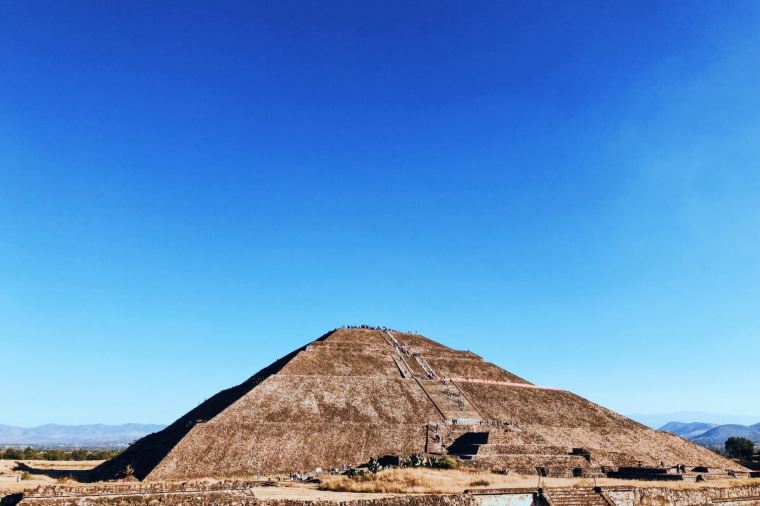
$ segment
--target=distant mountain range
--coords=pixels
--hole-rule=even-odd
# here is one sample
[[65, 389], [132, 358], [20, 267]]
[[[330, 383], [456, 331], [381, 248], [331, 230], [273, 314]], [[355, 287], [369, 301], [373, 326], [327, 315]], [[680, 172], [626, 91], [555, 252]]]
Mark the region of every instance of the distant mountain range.
[[629, 413], [628, 417], [633, 419], [650, 427], [656, 429], [674, 420], [690, 420], [719, 425], [732, 424], [751, 425], [760, 421], [760, 413], [752, 414], [721, 413], [692, 411], [679, 411], [653, 414], [635, 414]]
[[691, 423], [671, 421], [659, 428], [661, 430], [672, 432], [686, 439], [692, 440], [719, 426], [719, 424], [699, 422], [689, 422]]
[[699, 422], [693, 422], [687, 423], [674, 421], [663, 425], [660, 430], [669, 431], [694, 442], [708, 447], [722, 446], [728, 437], [743, 437], [751, 440], [757, 444], [760, 444], [760, 423], [752, 425], [728, 424], [718, 425], [718, 424]]
[[[25, 445], [36, 446], [122, 447], [148, 434], [162, 430], [166, 425], [128, 423], [119, 425], [92, 424], [82, 425], [70, 425], [50, 424], [29, 428], [0, 424], [0, 446], [8, 445], [19, 446]], [[671, 432], [701, 445], [711, 447], [722, 446], [728, 437], [745, 437], [760, 445], [760, 422], [753, 425], [729, 424], [721, 424], [702, 422], [684, 422], [672, 421], [663, 425], [658, 429]]]
[[0, 425], [0, 445], [59, 446], [104, 447], [122, 447], [148, 434], [163, 429], [165, 425], [128, 423], [120, 425], [93, 424], [85, 425], [70, 425], [48, 424], [36, 427], [28, 428], [5, 425]]

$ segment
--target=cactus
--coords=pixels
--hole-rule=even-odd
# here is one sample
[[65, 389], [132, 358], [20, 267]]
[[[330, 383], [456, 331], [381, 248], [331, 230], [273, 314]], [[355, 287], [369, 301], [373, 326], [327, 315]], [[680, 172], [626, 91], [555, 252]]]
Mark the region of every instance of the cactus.
[[376, 458], [371, 458], [368, 463], [367, 468], [372, 474], [376, 473], [382, 470], [384, 468], [383, 467]]

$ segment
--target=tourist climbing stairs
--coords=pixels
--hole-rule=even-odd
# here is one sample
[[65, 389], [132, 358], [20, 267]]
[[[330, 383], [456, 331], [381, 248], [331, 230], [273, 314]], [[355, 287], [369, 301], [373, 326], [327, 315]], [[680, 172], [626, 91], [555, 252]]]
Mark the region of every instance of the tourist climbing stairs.
[[413, 357], [420, 367], [424, 372], [424, 373], [428, 379], [438, 379], [436, 374], [433, 370], [429, 365], [419, 353], [413, 355]]
[[478, 423], [484, 419], [475, 407], [452, 381], [440, 379], [441, 380], [418, 380], [420, 385], [437, 408], [447, 422], [453, 424], [469, 424]]
[[441, 429], [441, 423], [437, 422], [432, 422], [427, 425], [426, 442], [426, 453], [440, 455], [445, 454], [446, 450], [443, 443], [443, 435]]
[[398, 369], [400, 373], [402, 378], [409, 378], [414, 379], [414, 373], [401, 355], [392, 354], [391, 356]]
[[549, 498], [543, 502], [552, 506], [615, 506], [609, 502], [598, 488], [564, 487], [566, 488], [552, 488], [543, 490], [541, 495], [544, 499]]
[[422, 364], [428, 367], [426, 362], [419, 357], [419, 354], [413, 352], [399, 342], [391, 332], [386, 330], [379, 330], [380, 333], [393, 350], [391, 356], [403, 378], [408, 378], [412, 379], [416, 378], [425, 379], [429, 379], [435, 377], [434, 373], [430, 370], [426, 370]]
[[408, 366], [412, 373], [414, 378], [425, 380], [430, 379], [428, 374], [422, 367], [419, 362], [420, 361], [415, 360], [414, 356], [403, 357], [403, 358]]

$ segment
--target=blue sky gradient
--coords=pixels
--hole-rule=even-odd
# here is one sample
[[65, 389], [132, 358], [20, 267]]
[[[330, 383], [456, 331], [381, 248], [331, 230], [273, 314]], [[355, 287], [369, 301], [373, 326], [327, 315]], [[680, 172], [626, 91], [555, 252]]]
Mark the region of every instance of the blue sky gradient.
[[702, 411], [760, 417], [756, 380], [760, 349], [760, 8], [757, 2], [190, 2], [0, 2], [0, 352], [5, 380], [0, 395], [0, 424], [169, 422], [218, 390], [240, 382], [265, 365], [337, 325], [367, 323], [419, 331], [452, 347], [469, 349], [536, 383], [566, 388], [623, 413]]

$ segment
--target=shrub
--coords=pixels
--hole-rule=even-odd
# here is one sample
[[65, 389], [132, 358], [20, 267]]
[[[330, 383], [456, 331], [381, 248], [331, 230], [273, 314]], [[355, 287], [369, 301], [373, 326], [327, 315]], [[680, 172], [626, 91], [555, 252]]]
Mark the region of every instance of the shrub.
[[8, 448], [4, 450], [0, 450], [0, 459], [13, 460], [41, 460], [56, 461], [71, 460], [75, 461], [88, 460], [107, 460], [119, 454], [119, 450], [88, 450], [80, 449], [72, 450], [50, 449], [42, 451], [29, 447], [22, 450], [17, 448]]
[[491, 483], [485, 480], [476, 480], [469, 483], [469, 486], [477, 487], [484, 486], [489, 486], [490, 484]]
[[22, 451], [22, 459], [27, 460], [37, 460], [42, 458], [42, 453], [34, 448], [28, 447]]
[[414, 454], [409, 457], [409, 467], [421, 467], [429, 465], [429, 460], [421, 455], [419, 454]]
[[22, 459], [22, 451], [18, 449], [14, 448], [7, 448], [2, 454], [2, 458], [10, 460], [17, 460]]
[[371, 458], [368, 463], [367, 467], [368, 471], [372, 473], [376, 473], [382, 470], [384, 468], [383, 467], [376, 458]]
[[430, 461], [430, 466], [435, 468], [448, 469], [452, 469], [458, 467], [458, 462], [453, 458], [449, 456], [441, 456], [443, 457], [432, 458]]
[[30, 480], [32, 479], [32, 475], [27, 471], [23, 471], [20, 476], [20, 479], [23, 480]]
[[366, 475], [367, 473], [364, 469], [358, 468], [354, 468], [349, 470], [346, 474], [349, 478], [356, 478], [361, 477]]

